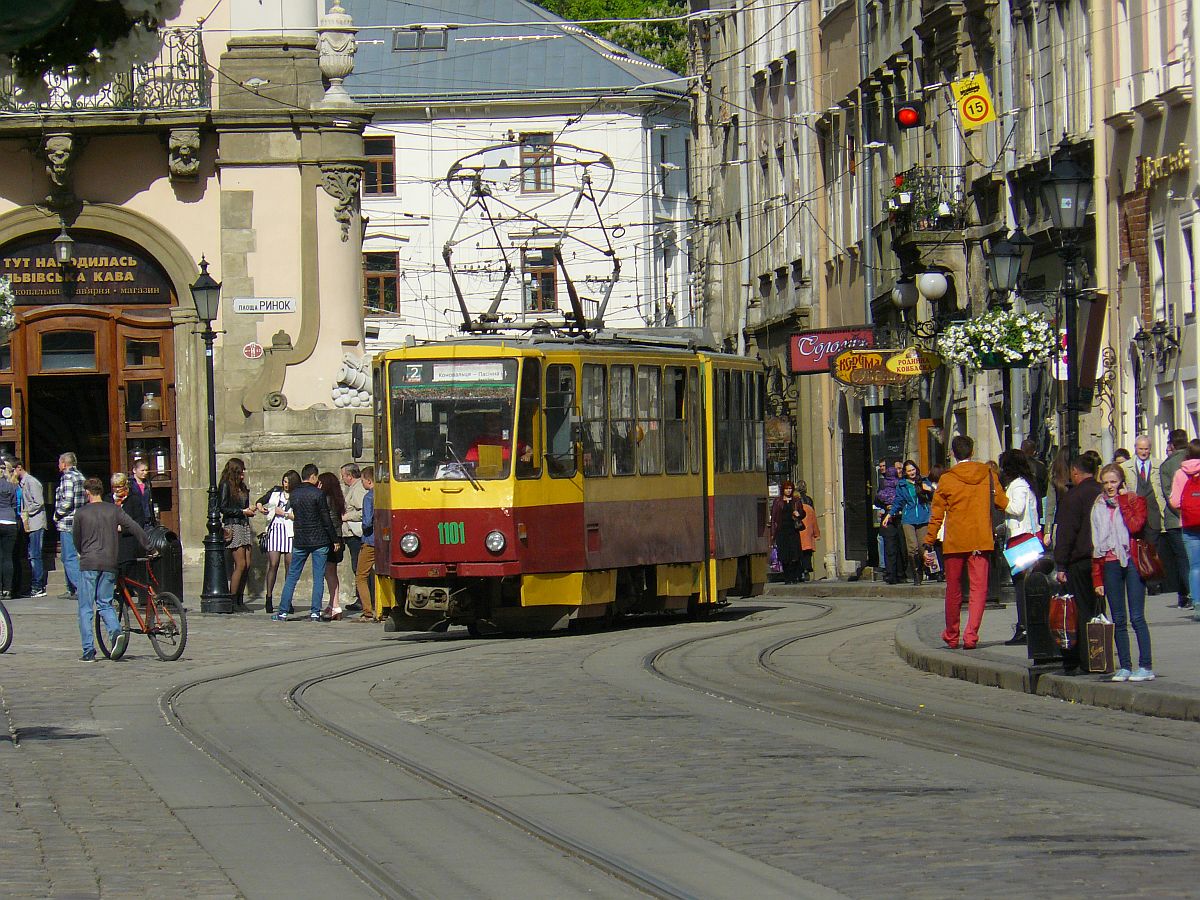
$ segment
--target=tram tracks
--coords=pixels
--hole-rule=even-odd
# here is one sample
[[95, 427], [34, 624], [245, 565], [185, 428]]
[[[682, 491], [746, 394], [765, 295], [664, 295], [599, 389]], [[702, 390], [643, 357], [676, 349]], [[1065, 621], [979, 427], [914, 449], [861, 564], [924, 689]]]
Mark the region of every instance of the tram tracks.
[[[499, 820], [525, 840], [531, 838], [557, 856], [573, 860], [612, 882], [614, 895], [639, 894], [664, 898], [689, 898], [705, 895], [701, 880], [681, 874], [677, 862], [664, 868], [661, 862], [626, 836], [614, 841], [596, 825], [581, 826], [558, 810], [548, 809], [544, 816], [519, 809], [523, 795], [511, 800], [498, 791], [481, 790], [454, 774], [451, 762], [407, 752], [402, 743], [362, 732], [340, 720], [354, 715], [332, 716], [322, 711], [341, 701], [319, 689], [373, 670], [473, 648], [494, 646], [494, 642], [462, 641], [463, 646], [430, 648], [398, 656], [392, 650], [385, 659], [360, 659], [288, 684], [281, 695], [285, 704], [310, 726], [429, 786], [445, 798], [458, 801], [489, 821]], [[293, 660], [250, 667], [180, 685], [163, 695], [159, 705], [170, 724], [354, 872], [373, 891], [381, 896], [428, 897], [428, 890], [415, 889], [399, 882], [396, 866], [361, 849], [356, 836], [316, 810], [274, 778], [191, 723], [183, 705], [189, 691], [224, 680], [259, 676], [262, 672], [298, 662]], [[776, 870], [757, 872], [758, 863], [749, 860], [727, 867], [734, 882], [741, 874], [761, 897], [798, 896], [794, 885], [784, 889], [780, 877], [792, 877]], [[372, 732], [387, 734], [378, 724], [382, 711], [363, 711], [360, 718]], [[691, 852], [699, 859], [709, 855], [683, 843], [674, 845], [684, 855]], [[663, 834], [647, 832], [647, 843], [663, 845]], [[378, 646], [340, 651], [339, 656], [379, 650]], [[636, 819], [627, 822], [632, 835], [641, 827]], [[537, 802], [525, 807], [540, 810]]]
[[[749, 632], [797, 626], [796, 621], [760, 623], [740, 629], [677, 641], [644, 655], [643, 667], [660, 679], [749, 708], [930, 751], [953, 754], [1013, 770], [1162, 800], [1200, 809], [1200, 759], [1178, 751], [1175, 741], [1157, 741], [1152, 752], [1104, 736], [1097, 727], [1064, 723], [1062, 730], [1039, 728], [1010, 716], [1007, 721], [961, 711], [935, 711], [896, 688], [887, 693], [835, 685], [829, 678], [807, 676], [791, 671], [777, 659], [789, 648], [840, 632], [909, 616], [921, 606], [907, 601], [879, 598], [876, 602], [899, 604], [902, 608], [894, 614], [812, 629], [774, 641], [756, 650], [752, 665], [778, 685], [805, 688], [780, 702], [777, 691], [754, 686], [738, 689], [713, 680], [711, 658], [701, 666], [689, 667], [686, 658], [689, 650], [703, 644], [744, 636]], [[824, 619], [835, 611], [831, 605], [796, 600], [800, 604], [823, 608], [817, 619]]]

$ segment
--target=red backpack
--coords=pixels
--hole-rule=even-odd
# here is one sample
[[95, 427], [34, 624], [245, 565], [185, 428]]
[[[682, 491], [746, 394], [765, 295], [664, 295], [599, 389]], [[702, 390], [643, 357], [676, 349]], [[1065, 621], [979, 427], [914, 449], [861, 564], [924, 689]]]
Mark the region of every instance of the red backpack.
[[1180, 515], [1182, 527], [1187, 528], [1195, 528], [1200, 527], [1200, 472], [1189, 476], [1183, 487], [1180, 509]]

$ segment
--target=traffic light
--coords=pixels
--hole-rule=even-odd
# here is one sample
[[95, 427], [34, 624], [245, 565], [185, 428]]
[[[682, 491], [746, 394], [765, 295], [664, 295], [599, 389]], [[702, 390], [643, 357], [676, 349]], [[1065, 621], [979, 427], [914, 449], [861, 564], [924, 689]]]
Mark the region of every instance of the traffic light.
[[905, 100], [894, 102], [894, 118], [897, 125], [901, 130], [906, 130], [925, 126], [925, 107], [922, 100]]

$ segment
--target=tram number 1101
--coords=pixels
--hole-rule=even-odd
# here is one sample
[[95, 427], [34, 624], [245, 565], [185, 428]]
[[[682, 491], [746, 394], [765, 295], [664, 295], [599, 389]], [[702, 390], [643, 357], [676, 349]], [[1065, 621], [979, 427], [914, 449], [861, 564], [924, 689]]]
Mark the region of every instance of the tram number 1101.
[[463, 522], [443, 522], [438, 524], [439, 542], [442, 545], [460, 545], [465, 543], [465, 528]]

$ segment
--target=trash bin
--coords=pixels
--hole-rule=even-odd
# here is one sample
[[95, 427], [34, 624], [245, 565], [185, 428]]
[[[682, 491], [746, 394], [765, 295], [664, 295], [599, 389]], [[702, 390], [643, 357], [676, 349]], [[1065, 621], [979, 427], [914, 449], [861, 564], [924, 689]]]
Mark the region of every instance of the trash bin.
[[182, 545], [176, 533], [159, 524], [145, 529], [150, 549], [158, 554], [150, 563], [160, 590], [174, 594], [184, 603], [183, 556]]
[[1052, 637], [1049, 620], [1050, 599], [1058, 590], [1058, 585], [1054, 577], [1054, 564], [1052, 559], [1044, 558], [1036, 562], [1026, 577], [1025, 587], [1027, 647], [1027, 657], [1035, 663], [1046, 663], [1061, 660], [1061, 651]]

